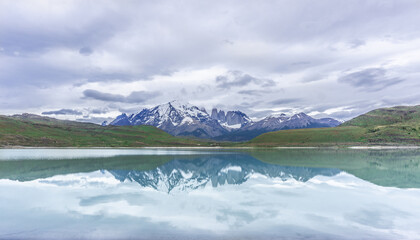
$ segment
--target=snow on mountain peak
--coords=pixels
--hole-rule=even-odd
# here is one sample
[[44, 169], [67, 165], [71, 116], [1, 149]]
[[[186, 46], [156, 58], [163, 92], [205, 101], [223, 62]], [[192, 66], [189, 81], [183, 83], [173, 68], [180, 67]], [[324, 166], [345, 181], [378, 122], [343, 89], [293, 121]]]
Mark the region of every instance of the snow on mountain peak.
[[299, 113], [294, 115], [289, 119], [312, 119], [311, 117], [306, 114], [302, 112]]
[[175, 108], [178, 109], [186, 109], [194, 107], [196, 107], [187, 102], [183, 102], [178, 100], [174, 100], [167, 103], [168, 104], [169, 104]]
[[176, 100], [168, 103], [177, 110], [183, 112], [188, 115], [192, 117], [196, 117], [205, 116], [210, 117], [207, 112], [195, 106], [188, 103], [189, 102], [184, 103]]
[[282, 113], [274, 113], [270, 115], [266, 118], [285, 118], [288, 116], [286, 114]]

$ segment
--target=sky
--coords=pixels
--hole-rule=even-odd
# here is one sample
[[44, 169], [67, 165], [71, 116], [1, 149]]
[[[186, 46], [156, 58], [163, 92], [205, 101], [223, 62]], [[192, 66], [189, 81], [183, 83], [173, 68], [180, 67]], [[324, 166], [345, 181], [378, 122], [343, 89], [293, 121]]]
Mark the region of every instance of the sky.
[[26, 112], [64, 119], [97, 122], [114, 119], [118, 114], [138, 112], [143, 109], [174, 100], [185, 102], [208, 109], [239, 110], [256, 119], [275, 113], [291, 113], [304, 112], [314, 117], [330, 117], [345, 120], [379, 107], [420, 104], [420, 1], [398, 0], [361, 0], [343, 1], [331, 0], [309, 1], [298, 0], [262, 1], [235, 0], [231, 1], [116, 1], [0, 0], [0, 115], [18, 114]]

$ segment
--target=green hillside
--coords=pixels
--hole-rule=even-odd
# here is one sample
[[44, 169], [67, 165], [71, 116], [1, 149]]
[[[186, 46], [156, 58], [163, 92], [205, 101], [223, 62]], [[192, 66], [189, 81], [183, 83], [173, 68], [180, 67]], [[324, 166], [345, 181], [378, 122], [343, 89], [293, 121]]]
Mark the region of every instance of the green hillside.
[[320, 146], [343, 145], [355, 145], [365, 142], [366, 129], [359, 127], [336, 127], [334, 128], [320, 128], [304, 129], [284, 130], [266, 133], [259, 136], [244, 144], [248, 146], [262, 146], [266, 147], [283, 146]]
[[356, 126], [365, 128], [367, 132], [366, 135], [366, 142], [371, 143], [383, 143], [406, 144], [420, 144], [420, 105], [415, 106], [399, 106], [388, 108], [383, 108], [374, 110], [350, 120], [341, 125], [342, 127], [351, 126]]
[[152, 126], [108, 126], [104, 127], [95, 124], [61, 120], [29, 114], [11, 116], [0, 116], [0, 146], [6, 147], [11, 146], [51, 147], [133, 147], [156, 146], [209, 146], [210, 142], [199, 141], [188, 139], [175, 137], [163, 131]]
[[383, 108], [374, 110], [348, 121], [337, 127], [331, 128], [303, 129], [278, 131], [263, 134], [246, 143], [247, 146], [327, 146], [364, 145], [385, 145], [389, 144], [396, 145], [420, 145], [420, 105], [418, 106], [400, 106], [389, 108]]
[[420, 125], [420, 105], [415, 106], [399, 106], [388, 108], [382, 108], [371, 111], [365, 114], [361, 115], [346, 122], [340, 126], [352, 126], [367, 127], [400, 124], [405, 125]]

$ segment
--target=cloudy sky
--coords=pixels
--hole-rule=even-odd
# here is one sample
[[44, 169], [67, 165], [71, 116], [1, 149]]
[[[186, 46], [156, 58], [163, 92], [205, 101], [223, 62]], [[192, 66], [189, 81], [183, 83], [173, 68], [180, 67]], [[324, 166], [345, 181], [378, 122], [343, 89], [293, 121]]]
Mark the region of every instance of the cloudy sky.
[[88, 1], [0, 0], [0, 114], [6, 115], [27, 112], [68, 119], [79, 119], [96, 122], [115, 117], [122, 112], [133, 112], [176, 99], [209, 109], [214, 107], [230, 110], [242, 110], [255, 119], [275, 112], [293, 113], [303, 111], [315, 117], [326, 116], [347, 119], [375, 108], [387, 106], [420, 104], [420, 1], [390, 0], [338, 1], [334, 0], [308, 1], [137, 1]]

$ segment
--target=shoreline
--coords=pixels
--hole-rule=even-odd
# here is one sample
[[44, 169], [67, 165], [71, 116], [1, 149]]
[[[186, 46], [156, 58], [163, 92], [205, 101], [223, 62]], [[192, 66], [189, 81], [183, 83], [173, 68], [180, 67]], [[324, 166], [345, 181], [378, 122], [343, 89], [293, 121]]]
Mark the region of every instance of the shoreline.
[[163, 146], [159, 147], [42, 147], [20, 146], [10, 146], [6, 147], [2, 146], [0, 149], [207, 149], [205, 150], [214, 149], [256, 149], [254, 150], [263, 149], [343, 149], [366, 150], [380, 150], [403, 149], [420, 149], [420, 146], [412, 145], [403, 146], [399, 145], [377, 145], [373, 146], [314, 146], [289, 146], [267, 147], [221, 147], [223, 146], [206, 147], [202, 146], [202, 147], [191, 146], [185, 147]]
[[420, 149], [420, 146], [350, 146], [352, 147], [347, 147], [350, 149]]

